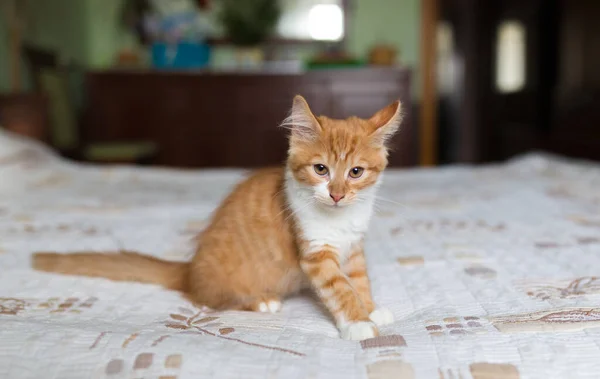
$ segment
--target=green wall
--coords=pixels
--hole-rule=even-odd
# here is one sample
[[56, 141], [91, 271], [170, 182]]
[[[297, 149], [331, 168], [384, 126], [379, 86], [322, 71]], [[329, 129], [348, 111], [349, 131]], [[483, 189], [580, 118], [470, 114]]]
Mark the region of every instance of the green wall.
[[26, 36], [26, 40], [39, 46], [57, 50], [62, 54], [79, 62], [85, 63], [87, 58], [87, 19], [85, 15], [86, 1], [76, 0], [36, 0], [30, 2], [27, 24]]
[[[27, 42], [50, 49], [59, 51], [64, 56], [85, 65], [88, 63], [88, 39], [86, 10], [88, 6], [87, 0], [31, 0], [27, 13], [27, 26], [25, 38]], [[7, 91], [9, 87], [6, 30], [3, 18], [0, 16], [0, 92]]]
[[[120, 28], [119, 12], [124, 0], [35, 0], [30, 11], [27, 39], [36, 44], [59, 50], [65, 55], [89, 67], [99, 68], [108, 66], [114, 61], [116, 53], [122, 48], [133, 45], [134, 40], [131, 34]], [[420, 11], [420, 0], [354, 0], [353, 15], [348, 33], [348, 47], [351, 52], [359, 56], [364, 57], [372, 45], [378, 42], [386, 42], [395, 45], [399, 52], [400, 62], [412, 67], [415, 77], [413, 83], [418, 83], [419, 48], [418, 50]], [[0, 91], [8, 89], [7, 59], [2, 59], [6, 51], [5, 28], [0, 23]], [[217, 59], [228, 59], [231, 52], [224, 48], [216, 52]]]
[[420, 0], [354, 0], [354, 11], [348, 35], [348, 47], [352, 53], [362, 56], [366, 55], [373, 44], [383, 42], [395, 45], [399, 53], [400, 61], [405, 64], [416, 67], [418, 63], [419, 53], [418, 45], [420, 21]]
[[84, 0], [87, 4], [87, 17], [89, 21], [87, 26], [89, 49], [88, 48], [87, 61], [89, 66], [96, 68], [106, 67], [114, 62], [117, 52], [123, 48], [128, 46], [132, 46], [135, 41], [132, 35], [121, 27], [120, 13], [125, 0]]
[[384, 42], [396, 46], [400, 63], [412, 68], [413, 75], [412, 82], [412, 92], [413, 98], [420, 98], [420, 92], [419, 50], [420, 16], [420, 0], [354, 0], [354, 12], [348, 34], [348, 47], [351, 52], [360, 56], [365, 56], [374, 44]]

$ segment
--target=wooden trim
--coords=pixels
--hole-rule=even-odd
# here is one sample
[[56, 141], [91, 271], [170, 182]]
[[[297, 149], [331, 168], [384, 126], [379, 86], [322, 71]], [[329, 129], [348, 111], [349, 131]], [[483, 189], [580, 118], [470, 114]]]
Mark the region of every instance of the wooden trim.
[[420, 136], [420, 164], [423, 166], [431, 166], [437, 164], [437, 143], [438, 139], [437, 120], [437, 99], [436, 66], [436, 39], [439, 7], [438, 0], [422, 0], [421, 31], [421, 57], [422, 79], [421, 102], [419, 132]]

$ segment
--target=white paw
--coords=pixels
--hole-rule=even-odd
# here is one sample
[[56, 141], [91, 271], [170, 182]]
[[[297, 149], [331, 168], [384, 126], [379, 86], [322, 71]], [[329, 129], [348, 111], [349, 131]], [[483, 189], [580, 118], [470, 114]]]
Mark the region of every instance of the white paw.
[[362, 340], [372, 338], [378, 335], [377, 329], [373, 323], [365, 321], [356, 322], [350, 323], [340, 327], [340, 333], [342, 338], [348, 340]]
[[369, 316], [370, 320], [374, 322], [377, 326], [381, 326], [390, 324], [394, 322], [394, 318], [392, 313], [386, 308], [376, 308]]
[[272, 300], [268, 302], [268, 308], [271, 313], [276, 313], [280, 311], [282, 306], [281, 302], [276, 300]]
[[281, 302], [276, 300], [271, 300], [267, 302], [261, 302], [259, 305], [259, 311], [263, 313], [276, 313], [280, 311], [282, 306]]

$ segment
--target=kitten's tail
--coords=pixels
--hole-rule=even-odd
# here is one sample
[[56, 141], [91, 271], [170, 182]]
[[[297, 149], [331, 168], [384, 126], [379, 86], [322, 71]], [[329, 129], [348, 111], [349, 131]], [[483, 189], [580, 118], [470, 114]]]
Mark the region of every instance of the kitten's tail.
[[129, 281], [153, 284], [157, 284], [169, 289], [185, 292], [187, 288], [187, 283], [189, 263], [166, 261], [132, 252], [124, 251], [118, 254], [110, 253], [86, 253], [82, 252], [69, 254], [62, 254], [42, 252], [33, 254], [33, 268], [40, 271], [51, 272], [62, 274], [105, 278], [116, 281]]

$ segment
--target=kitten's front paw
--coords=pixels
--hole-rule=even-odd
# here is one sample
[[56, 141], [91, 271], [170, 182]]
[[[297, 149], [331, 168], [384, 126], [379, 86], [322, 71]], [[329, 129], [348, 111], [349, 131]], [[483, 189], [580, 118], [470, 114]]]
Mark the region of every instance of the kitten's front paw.
[[377, 326], [381, 326], [390, 324], [394, 322], [394, 318], [392, 313], [386, 308], [376, 308], [369, 316], [370, 320], [374, 322]]
[[375, 337], [378, 335], [378, 330], [376, 326], [372, 323], [367, 321], [361, 321], [357, 322], [350, 323], [344, 326], [340, 327], [340, 333], [342, 338], [348, 340], [362, 340]]

